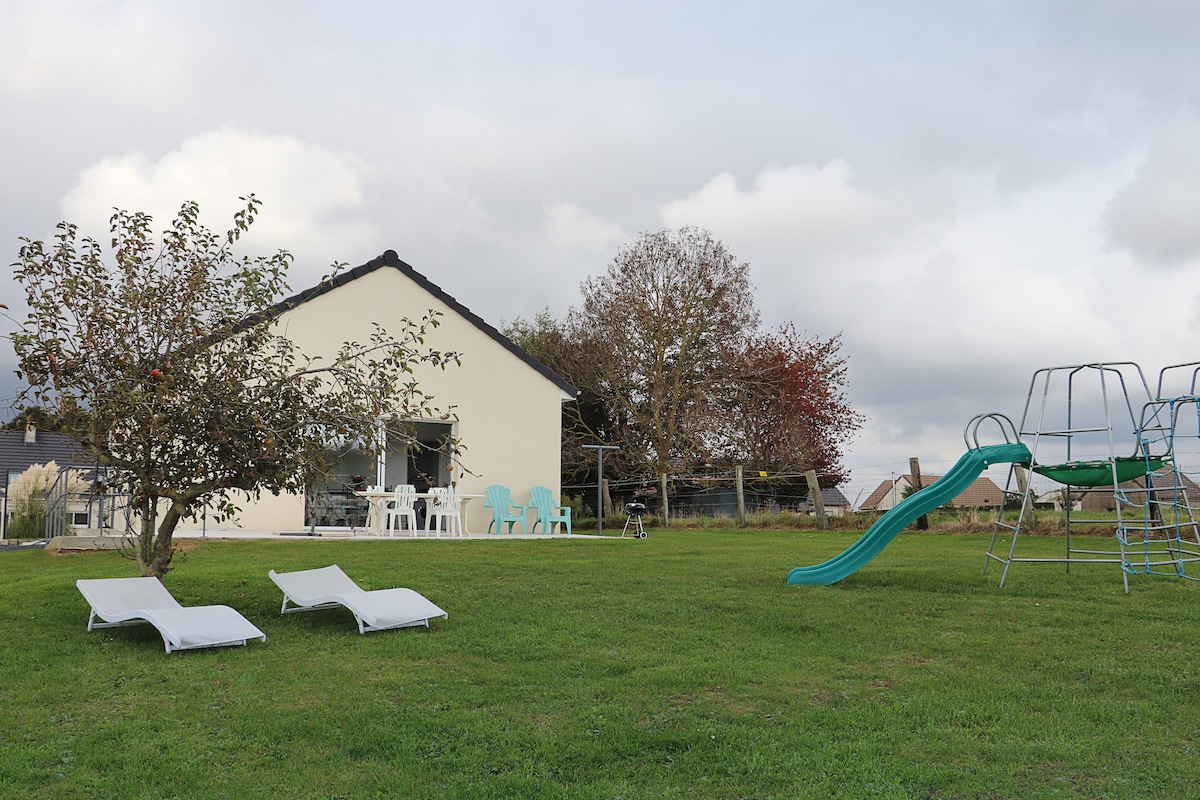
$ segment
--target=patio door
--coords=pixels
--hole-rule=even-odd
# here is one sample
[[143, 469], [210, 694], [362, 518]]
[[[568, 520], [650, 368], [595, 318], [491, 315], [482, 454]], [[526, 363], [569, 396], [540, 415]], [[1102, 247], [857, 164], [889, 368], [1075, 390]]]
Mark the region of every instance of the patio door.
[[421, 421], [403, 421], [395, 431], [381, 431], [380, 440], [387, 443], [376, 456], [351, 446], [330, 453], [331, 467], [327, 476], [312, 486], [306, 497], [305, 527], [342, 528], [365, 527], [367, 520], [368, 502], [354, 493], [374, 485], [381, 485], [388, 490], [399, 484], [413, 484], [420, 492], [432, 487], [450, 483], [452, 462], [447, 444], [454, 431], [450, 422]]
[[421, 420], [400, 423], [400, 429], [387, 433], [387, 445], [381, 470], [383, 486], [389, 490], [398, 484], [413, 484], [419, 493], [433, 487], [449, 485], [452, 475], [452, 461], [448, 444], [454, 432], [452, 423], [438, 421], [434, 422]]

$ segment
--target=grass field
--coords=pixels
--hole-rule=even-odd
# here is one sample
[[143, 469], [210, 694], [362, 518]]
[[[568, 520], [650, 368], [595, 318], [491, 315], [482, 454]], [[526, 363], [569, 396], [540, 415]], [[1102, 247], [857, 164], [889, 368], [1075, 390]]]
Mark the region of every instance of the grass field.
[[[1001, 590], [995, 570], [981, 577], [986, 536], [905, 533], [864, 570], [833, 587], [788, 587], [787, 570], [824, 560], [855, 540], [849, 531], [654, 531], [646, 541], [582, 540], [206, 542], [191, 549], [164, 582], [184, 605], [222, 603], [236, 607], [269, 635], [265, 645], [167, 654], [152, 627], [86, 631], [87, 606], [73, 585], [76, 578], [133, 576], [135, 567], [114, 552], [56, 556], [37, 551], [0, 553], [0, 798], [863, 798], [1200, 797], [1200, 696], [1196, 630], [1200, 584], [1166, 578], [1137, 576], [1126, 596], [1116, 567], [1018, 564]], [[358, 634], [348, 611], [279, 615], [280, 596], [266, 572], [336, 564], [368, 588], [409, 585], [450, 612], [429, 629]], [[1033, 537], [1024, 546], [1059, 555], [1062, 539]]]

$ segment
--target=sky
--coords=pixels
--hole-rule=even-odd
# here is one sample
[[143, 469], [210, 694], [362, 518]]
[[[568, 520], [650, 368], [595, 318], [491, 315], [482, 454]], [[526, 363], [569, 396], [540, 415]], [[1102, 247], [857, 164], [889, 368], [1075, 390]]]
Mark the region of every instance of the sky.
[[[765, 325], [791, 323], [812, 337], [840, 336], [849, 367], [847, 397], [867, 421], [845, 450], [851, 502], [919, 457], [924, 475], [945, 473], [964, 451], [963, 428], [977, 413], [1000, 412], [1019, 420], [1036, 369], [1093, 362], [1136, 361], [1152, 383], [1163, 366], [1200, 360], [1200, 181], [1200, 5], [1182, 0], [1020, 0], [971, 2], [572, 2], [157, 2], [0, 0], [0, 176], [0, 246], [11, 264], [24, 237], [48, 239], [63, 218], [104, 242], [112, 208], [148, 211], [165, 225], [185, 200], [197, 200], [208, 227], [224, 231], [242, 195], [254, 192], [264, 205], [246, 248], [266, 254], [282, 247], [294, 253], [293, 290], [314, 284], [334, 261], [358, 265], [389, 249], [495, 326], [548, 309], [560, 319], [580, 301], [579, 286], [638, 234], [689, 225], [707, 228], [749, 267]], [[12, 348], [0, 346], [0, 396], [16, 391]], [[21, 298], [10, 271], [0, 297], [19, 320]]]

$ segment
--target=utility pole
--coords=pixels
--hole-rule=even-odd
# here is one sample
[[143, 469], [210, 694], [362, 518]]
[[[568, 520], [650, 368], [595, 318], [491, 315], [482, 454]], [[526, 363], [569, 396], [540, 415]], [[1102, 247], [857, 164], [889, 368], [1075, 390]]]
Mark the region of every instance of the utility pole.
[[597, 502], [596, 506], [598, 523], [598, 535], [602, 535], [603, 531], [604, 501], [604, 488], [603, 465], [604, 452], [607, 450], [619, 450], [618, 446], [594, 445], [586, 445], [580, 445], [584, 449], [593, 449], [597, 451], [598, 459], [597, 490]]

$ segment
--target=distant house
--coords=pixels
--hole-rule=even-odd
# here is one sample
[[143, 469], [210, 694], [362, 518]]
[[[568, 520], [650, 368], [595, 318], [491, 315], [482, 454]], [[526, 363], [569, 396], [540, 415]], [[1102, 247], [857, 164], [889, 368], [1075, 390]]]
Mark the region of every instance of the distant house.
[[[1173, 476], [1167, 470], [1157, 473], [1151, 473], [1155, 499], [1170, 504], [1169, 489], [1175, 485], [1174, 480], [1178, 478], [1179, 486], [1189, 500], [1189, 506], [1200, 500], [1200, 486], [1187, 475], [1180, 470]], [[1117, 507], [1117, 500], [1110, 486], [1091, 488], [1085, 490], [1071, 489], [1074, 510], [1097, 512], [1114, 512]], [[1125, 497], [1125, 506], [1146, 504], [1146, 479], [1142, 477], [1119, 485]]]
[[[850, 502], [837, 487], [821, 487], [820, 491], [822, 503], [826, 514], [833, 516], [844, 516], [850, 509]], [[815, 507], [810, 497], [801, 503], [798, 509], [801, 513], [815, 514]]]
[[8, 487], [19, 475], [33, 465], [44, 465], [52, 461], [61, 467], [72, 465], [84, 465], [81, 446], [68, 435], [41, 431], [32, 426], [23, 431], [0, 431], [0, 484], [6, 496]]
[[[1065, 495], [1062, 487], [1042, 493], [1034, 499], [1034, 508], [1061, 512], [1065, 510]], [[1071, 511], [1076, 512], [1082, 510], [1081, 495], [1073, 492], [1070, 496], [1071, 502]]]
[[[31, 425], [22, 431], [0, 431], [0, 494], [3, 504], [3, 512], [0, 523], [0, 536], [6, 531], [11, 514], [8, 491], [9, 487], [20, 475], [33, 466], [41, 466], [54, 462], [60, 470], [67, 467], [75, 467], [90, 471], [94, 464], [84, 458], [80, 444], [65, 434], [42, 431]], [[69, 513], [66, 523], [86, 527], [89, 523], [87, 506], [72, 501], [66, 508]]]
[[[861, 506], [862, 510], [887, 511], [904, 499], [910, 492], [914, 484], [911, 475], [899, 475], [893, 480], [885, 480], [876, 488]], [[1003, 499], [1003, 491], [988, 477], [980, 477], [949, 503], [953, 506], [963, 508], [999, 508]], [[922, 475], [922, 486], [927, 487], [939, 480], [942, 476], [938, 475]]]

